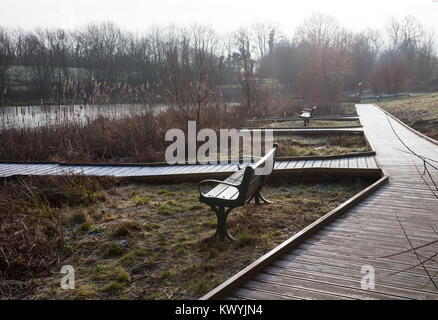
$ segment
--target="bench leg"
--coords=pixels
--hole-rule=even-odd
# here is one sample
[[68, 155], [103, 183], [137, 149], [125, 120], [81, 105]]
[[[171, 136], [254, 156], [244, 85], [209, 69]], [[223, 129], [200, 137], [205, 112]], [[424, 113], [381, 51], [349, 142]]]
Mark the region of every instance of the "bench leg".
[[246, 202], [246, 203], [250, 203], [252, 200], [253, 198], [254, 200], [255, 195], [252, 195]]
[[229, 233], [226, 225], [226, 221], [228, 216], [230, 212], [233, 208], [228, 208], [225, 212], [225, 208], [221, 206], [217, 208], [215, 206], [211, 206], [216, 215], [218, 223], [217, 224], [217, 229], [215, 233], [212, 237], [212, 239], [214, 239], [218, 236], [220, 241], [222, 242], [226, 239], [230, 240], [231, 242], [235, 240], [234, 239]]
[[259, 198], [265, 203], [269, 204], [273, 204], [273, 202], [266, 199], [260, 191], [258, 194], [258, 196], [256, 199], [256, 204], [257, 203], [259, 203], [257, 198], [258, 198]]
[[265, 203], [269, 204], [273, 204], [273, 202], [268, 200], [264, 197], [260, 191], [255, 194], [248, 200], [247, 199], [247, 203], [250, 203], [251, 200], [255, 198], [255, 202], [256, 204], [260, 204], [260, 200], [261, 200]]

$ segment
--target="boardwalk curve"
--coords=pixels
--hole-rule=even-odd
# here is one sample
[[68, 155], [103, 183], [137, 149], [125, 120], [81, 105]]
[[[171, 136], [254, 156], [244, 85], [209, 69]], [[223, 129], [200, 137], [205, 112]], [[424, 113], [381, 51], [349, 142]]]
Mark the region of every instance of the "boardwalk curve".
[[[438, 171], [429, 168], [431, 176], [424, 174], [423, 161], [409, 152], [406, 146], [416, 153], [438, 161], [438, 146], [416, 134], [372, 104], [361, 104], [356, 106], [362, 124], [367, 137], [376, 152], [376, 160], [389, 178], [388, 183], [304, 240], [296, 243], [260, 271], [253, 273], [250, 278], [240, 282], [236, 281], [228, 287], [226, 282], [202, 298], [257, 299], [438, 299], [438, 195], [433, 180], [438, 181]], [[374, 289], [369, 287], [369, 282], [363, 281], [372, 269], [375, 275]]]

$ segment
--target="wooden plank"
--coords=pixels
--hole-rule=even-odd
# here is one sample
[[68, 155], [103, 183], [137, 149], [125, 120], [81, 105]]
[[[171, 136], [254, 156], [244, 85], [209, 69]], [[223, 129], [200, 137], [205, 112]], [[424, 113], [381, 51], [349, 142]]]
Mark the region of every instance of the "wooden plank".
[[[212, 197], [218, 197], [227, 187], [227, 185], [223, 184], [219, 184], [216, 186], [207, 193], [207, 196]], [[244, 171], [245, 170], [240, 170], [232, 175], [223, 181], [230, 183], [236, 183], [240, 182], [243, 177]]]
[[290, 161], [286, 168], [286, 169], [290, 169], [295, 168], [299, 161]]
[[358, 158], [349, 158], [348, 161], [349, 161], [348, 166], [350, 168], [358, 168], [357, 159]]
[[314, 162], [314, 160], [307, 160], [304, 165], [303, 168], [311, 168], [313, 166]]
[[[331, 263], [306, 259], [300, 261], [296, 260], [290, 261], [280, 259], [275, 260], [272, 264], [272, 267], [280, 268], [286, 270], [292, 270], [296, 269], [321, 273], [324, 274], [334, 274], [344, 276], [351, 274], [357, 275], [360, 271], [362, 266], [351, 264], [343, 264], [335, 261]], [[425, 275], [408, 272], [394, 272], [394, 270], [390, 270], [383, 268], [376, 268], [375, 273], [379, 278], [384, 279], [389, 283], [394, 283], [389, 280], [400, 281], [399, 284], [403, 284], [405, 286], [412, 286], [414, 283], [418, 291], [429, 293], [436, 294], [436, 287], [429, 285], [429, 278]]]
[[357, 159], [358, 163], [358, 167], [361, 168], [368, 168], [367, 162], [366, 161], [364, 157], [358, 157]]
[[340, 166], [340, 159], [333, 159], [331, 163], [331, 167], [334, 168], [339, 168]]
[[[341, 245], [337, 251], [332, 242], [326, 241], [323, 239], [317, 243], [303, 243], [291, 252], [297, 254], [304, 254], [311, 253], [325, 257], [332, 255], [343, 256], [347, 258], [351, 256], [355, 257], [366, 258], [378, 261], [384, 261], [391, 262], [393, 261], [397, 264], [403, 265], [407, 268], [418, 264], [418, 260], [411, 250], [401, 254], [391, 256], [391, 254], [402, 252], [402, 250], [397, 250], [389, 248], [382, 249], [377, 247], [373, 248], [372, 245], [358, 246], [355, 247], [351, 246], [345, 246]], [[431, 270], [436, 270], [432, 263], [426, 263], [426, 265], [431, 267]], [[409, 247], [405, 248], [409, 250]]]
[[[345, 281], [347, 286], [351, 287], [359, 284], [363, 276], [358, 269], [353, 270], [349, 269], [344, 269], [336, 267], [325, 267], [324, 269], [314, 264], [298, 264], [285, 268], [275, 265], [265, 269], [264, 272], [269, 274], [290, 276], [310, 280], [315, 279], [324, 282], [328, 282], [334, 284], [339, 284]], [[437, 295], [433, 286], [422, 284], [422, 279], [418, 279], [399, 276], [395, 277], [389, 277], [378, 269], [375, 272], [376, 279], [375, 284], [376, 286], [374, 291], [382, 293], [386, 293], [406, 297], [414, 297], [418, 299], [437, 299]], [[427, 290], [423, 290], [426, 286]]]
[[[269, 284], [274, 284], [278, 286], [278, 291], [282, 287], [286, 287], [283, 292], [294, 292], [296, 288], [309, 289], [331, 295], [337, 295], [343, 297], [354, 299], [393, 299], [402, 300], [409, 299], [406, 295], [407, 291], [412, 294], [413, 291], [404, 290], [402, 289], [377, 285], [375, 290], [361, 290], [361, 281], [354, 281], [346, 279], [338, 278], [335, 281], [328, 277], [314, 277], [310, 278], [306, 277], [301, 277], [291, 272], [287, 273], [277, 274], [271, 273], [260, 273], [255, 276], [253, 280], [266, 281], [264, 288]], [[428, 298], [427, 294], [417, 294], [417, 298]]]
[[370, 168], [377, 168], [377, 165], [375, 161], [374, 157], [365, 157], [365, 159], [367, 163], [367, 167]]
[[[286, 168], [289, 163], [289, 161], [280, 161], [282, 162], [278, 162], [278, 166], [275, 168], [277, 169], [281, 169], [279, 170]], [[277, 164], [277, 162], [275, 163]]]
[[300, 160], [300, 162], [299, 160], [294, 168], [296, 169], [300, 169], [303, 168], [306, 162], [306, 160]]
[[333, 160], [324, 160], [322, 164], [322, 167], [325, 168], [330, 168], [331, 166], [331, 161]]
[[9, 176], [20, 175], [26, 175], [31, 172], [35, 168], [31, 165], [27, 165], [23, 164], [22, 165], [18, 165], [11, 167], [6, 168], [4, 174]]
[[269, 264], [290, 249], [307, 238], [333, 219], [350, 208], [373, 192], [387, 182], [388, 177], [383, 177], [338, 207], [311, 224], [283, 243], [263, 256], [228, 280], [202, 297], [201, 300], [219, 298], [225, 296], [240, 284]]
[[323, 161], [324, 160], [315, 160], [314, 165], [313, 163], [313, 167], [318, 167], [316, 168], [322, 167]]
[[352, 298], [345, 294], [341, 295], [341, 294], [328, 293], [327, 291], [323, 291], [319, 288], [312, 290], [295, 285], [290, 285], [286, 282], [282, 282], [269, 279], [270, 275], [266, 274], [258, 274], [255, 279], [247, 282], [244, 287], [248, 289], [280, 294], [286, 296], [290, 297], [290, 299], [304, 299], [308, 300], [321, 299], [328, 300], [326, 299], [335, 300], [351, 300]]
[[229, 164], [227, 164], [221, 167], [220, 168], [220, 169], [213, 171], [216, 172], [233, 172], [237, 170], [237, 166], [235, 165]]
[[340, 167], [343, 168], [349, 168], [348, 159], [340, 159]]
[[[248, 283], [252, 284], [251, 288], [259, 292], [264, 290], [286, 296], [293, 295], [299, 286], [304, 298], [309, 294], [326, 290], [328, 294], [346, 295], [351, 290], [351, 297], [362, 298], [373, 298], [361, 295], [359, 284], [361, 265], [370, 264], [375, 267], [378, 283], [373, 294], [382, 294], [374, 298], [393, 298], [437, 299], [438, 292], [416, 257], [410, 250], [409, 240], [413, 246], [422, 246], [415, 251], [424, 260], [438, 252], [438, 243], [424, 245], [437, 238], [438, 231], [431, 227], [438, 225], [438, 217], [436, 209], [438, 205], [437, 193], [432, 192], [433, 182], [427, 177], [421, 176], [422, 161], [404, 153], [405, 148], [394, 133], [393, 128], [406, 143], [417, 152], [432, 159], [438, 159], [438, 141], [431, 142], [412, 132], [403, 124], [390, 120], [392, 128], [383, 112], [370, 105], [360, 106], [358, 111], [366, 139], [376, 152], [375, 156], [365, 155], [320, 162], [317, 158], [312, 165], [306, 164], [294, 167], [303, 172], [316, 169], [320, 165], [331, 170], [346, 168], [350, 170], [374, 170], [380, 166], [390, 177], [391, 183], [358, 204], [342, 217], [327, 224], [289, 250], [266, 264], [267, 269], [255, 271], [249, 267], [246, 272], [253, 274], [253, 278], [245, 280], [246, 275], [239, 273], [235, 279], [236, 288], [243, 287], [248, 288]], [[424, 263], [432, 273], [438, 272], [438, 258]], [[397, 253], [404, 250], [409, 251], [389, 257], [384, 256], [393, 253]], [[438, 174], [433, 170], [434, 179], [438, 180]], [[220, 296], [220, 289], [215, 292]], [[211, 297], [216, 297], [213, 290]]]

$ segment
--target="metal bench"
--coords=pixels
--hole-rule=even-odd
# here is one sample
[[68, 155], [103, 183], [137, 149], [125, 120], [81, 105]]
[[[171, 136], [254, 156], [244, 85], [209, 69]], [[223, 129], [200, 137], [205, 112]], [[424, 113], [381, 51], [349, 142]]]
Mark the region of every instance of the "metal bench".
[[[242, 206], [254, 199], [256, 204], [260, 204], [260, 200], [266, 203], [272, 203], [264, 198], [261, 191], [266, 182], [267, 177], [272, 173], [274, 167], [276, 154], [278, 145], [274, 144], [273, 148], [263, 157], [255, 163], [249, 164], [245, 167], [238, 166], [238, 170], [224, 181], [209, 179], [201, 181], [198, 186], [200, 197], [199, 201], [210, 206], [215, 213], [217, 218], [217, 230], [211, 239], [215, 239], [218, 235], [220, 241], [229, 240], [234, 241], [234, 239], [229, 233], [226, 224], [227, 218], [232, 209]], [[200, 187], [206, 184], [212, 184], [213, 188], [209, 191], [204, 193]], [[259, 169], [264, 174], [258, 174]]]
[[304, 126], [308, 126], [310, 123], [310, 118], [312, 118], [314, 113], [316, 110], [316, 105], [315, 105], [310, 109], [305, 109], [301, 111], [299, 116], [304, 122]]

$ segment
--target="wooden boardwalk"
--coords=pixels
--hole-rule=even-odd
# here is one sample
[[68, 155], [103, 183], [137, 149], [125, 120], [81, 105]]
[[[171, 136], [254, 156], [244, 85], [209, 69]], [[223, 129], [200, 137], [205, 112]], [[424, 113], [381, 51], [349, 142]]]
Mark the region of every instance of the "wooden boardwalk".
[[[271, 118], [266, 118], [250, 119], [246, 121], [251, 122], [262, 122], [271, 121], [275, 122], [294, 121], [302, 121], [302, 118], [298, 117], [269, 117]], [[354, 121], [359, 120], [359, 116], [315, 116], [311, 119], [316, 120], [323, 120], [328, 121], [326, 120], [339, 121]]]
[[[245, 277], [240, 273], [208, 294], [202, 299], [217, 298], [240, 299], [438, 299], [438, 192], [428, 174], [423, 175], [423, 161], [410, 154], [394, 133], [390, 123], [399, 137], [412, 151], [438, 161], [438, 146], [417, 135], [393, 119], [389, 120], [383, 111], [371, 104], [357, 105], [357, 110], [366, 134], [376, 152], [377, 161], [389, 178], [389, 182], [357, 205], [303, 240], [297, 243], [255, 272], [244, 271], [251, 276]], [[375, 271], [375, 289], [366, 290], [361, 288], [362, 270], [370, 265]], [[429, 167], [432, 177], [438, 182], [438, 171]]]
[[[97, 165], [62, 165], [57, 163], [49, 164], [38, 164], [0, 163], [0, 178], [5, 178], [14, 176], [33, 175], [64, 175], [73, 174], [77, 175], [100, 176], [131, 177], [157, 177], [190, 175], [209, 174], [214, 173], [229, 174], [234, 173], [237, 169], [237, 164], [231, 164], [180, 165], [166, 166], [144, 166], [138, 165], [134, 166], [125, 165], [121, 166]], [[373, 155], [367, 156], [354, 156], [339, 158], [327, 158], [300, 160], [287, 160], [275, 162], [275, 170], [284, 172], [292, 170], [294, 171], [303, 171], [309, 169], [354, 169], [374, 172], [378, 167]]]
[[[350, 134], [355, 133], [359, 134], [364, 132], [362, 126], [350, 126], [346, 127], [304, 127], [282, 128], [269, 128], [269, 130], [272, 130], [274, 135], [314, 135], [337, 134]], [[241, 131], [263, 131], [267, 130], [267, 128], [242, 128]]]

